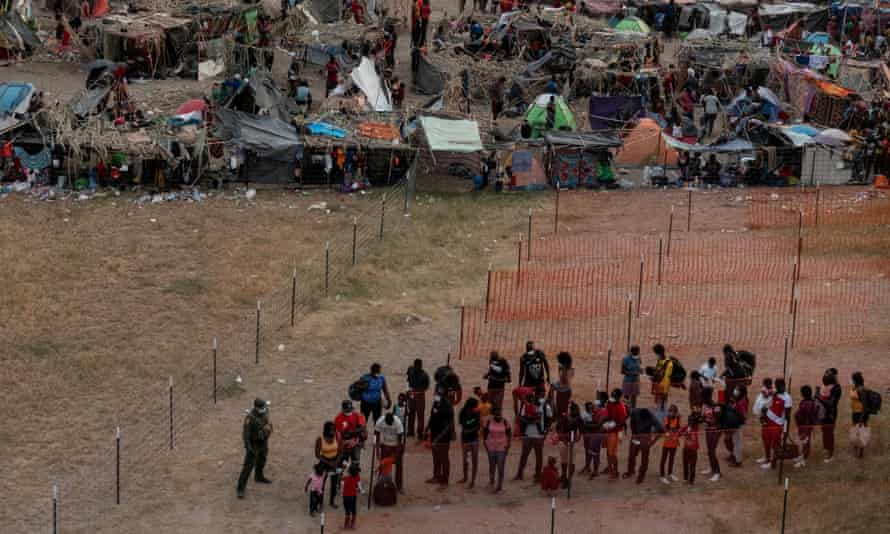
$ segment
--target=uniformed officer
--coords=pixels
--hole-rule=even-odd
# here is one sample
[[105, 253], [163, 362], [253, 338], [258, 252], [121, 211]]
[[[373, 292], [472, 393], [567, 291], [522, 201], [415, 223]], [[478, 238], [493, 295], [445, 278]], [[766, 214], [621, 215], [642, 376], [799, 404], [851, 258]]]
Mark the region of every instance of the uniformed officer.
[[269, 402], [258, 398], [254, 402], [254, 407], [246, 415], [243, 427], [243, 438], [245, 449], [245, 457], [243, 467], [240, 474], [237, 487], [237, 496], [242, 499], [245, 494], [245, 487], [251, 471], [255, 471], [255, 482], [265, 484], [272, 483], [263, 474], [268, 452], [268, 440], [273, 431], [273, 427], [269, 420], [268, 411]]

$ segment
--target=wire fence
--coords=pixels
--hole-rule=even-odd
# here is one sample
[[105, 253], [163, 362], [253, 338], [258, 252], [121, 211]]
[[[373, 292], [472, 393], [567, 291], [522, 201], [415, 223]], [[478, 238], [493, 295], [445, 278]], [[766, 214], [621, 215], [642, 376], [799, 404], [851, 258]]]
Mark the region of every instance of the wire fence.
[[787, 227], [802, 225], [804, 227], [816, 227], [820, 225], [873, 225], [890, 223], [890, 194], [886, 191], [874, 189], [868, 190], [858, 190], [827, 188], [808, 188], [810, 189], [752, 193], [749, 207], [748, 220], [750, 228]]
[[108, 429], [107, 446], [98, 446], [60, 469], [55, 499], [52, 488], [47, 489], [47, 501], [35, 503], [32, 508], [20, 510], [11, 527], [12, 532], [96, 531], [107, 526], [109, 512], [120, 504], [135, 502], [154, 486], [149, 482], [157, 475], [154, 468], [168, 455], [174, 454], [197, 422], [208, 414], [218, 400], [238, 390], [240, 384], [260, 373], [264, 360], [278, 351], [273, 341], [278, 333], [291, 327], [324, 298], [343, 289], [350, 268], [362, 261], [377, 243], [398, 230], [408, 212], [413, 192], [414, 176], [413, 170], [405, 179], [371, 198], [366, 209], [354, 218], [350, 228], [338, 230], [317, 253], [298, 262], [279, 288], [257, 302], [255, 309], [244, 312], [208, 346], [205, 354], [182, 359], [185, 365], [168, 376], [159, 378], [154, 399], [141, 398], [120, 408], [122, 427]]

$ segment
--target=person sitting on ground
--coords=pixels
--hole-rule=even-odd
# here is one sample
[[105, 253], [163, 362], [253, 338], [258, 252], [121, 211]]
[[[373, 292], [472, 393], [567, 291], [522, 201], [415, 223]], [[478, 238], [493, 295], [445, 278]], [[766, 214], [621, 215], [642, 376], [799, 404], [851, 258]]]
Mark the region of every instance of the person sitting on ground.
[[720, 177], [721, 166], [715, 154], [711, 154], [708, 159], [704, 169], [704, 182], [708, 184], [715, 184], [719, 183]]

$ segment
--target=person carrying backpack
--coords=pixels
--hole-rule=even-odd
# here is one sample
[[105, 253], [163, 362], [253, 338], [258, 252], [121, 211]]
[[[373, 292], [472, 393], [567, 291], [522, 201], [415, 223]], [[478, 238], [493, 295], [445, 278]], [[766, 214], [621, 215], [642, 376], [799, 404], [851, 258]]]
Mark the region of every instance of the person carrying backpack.
[[879, 412], [881, 399], [880, 395], [873, 391], [866, 389], [862, 373], [857, 371], [851, 375], [851, 387], [850, 400], [853, 426], [850, 431], [850, 440], [854, 450], [854, 456], [860, 459], [864, 458], [864, 452], [870, 440], [870, 430], [868, 426], [869, 417]]
[[361, 380], [367, 383], [367, 387], [362, 394], [360, 408], [362, 415], [367, 419], [374, 422], [378, 421], [382, 415], [383, 409], [383, 399], [385, 396], [385, 409], [390, 409], [391, 405], [391, 398], [385, 378], [382, 373], [381, 365], [378, 363], [373, 363], [370, 367], [370, 372], [362, 376]]
[[800, 447], [800, 456], [793, 461], [796, 468], [804, 467], [809, 456], [811, 448], [811, 440], [814, 429], [825, 417], [824, 406], [813, 398], [812, 388], [808, 385], [803, 385], [800, 390], [801, 394], [801, 400], [797, 411], [795, 414], [795, 420], [798, 430], [798, 439]]

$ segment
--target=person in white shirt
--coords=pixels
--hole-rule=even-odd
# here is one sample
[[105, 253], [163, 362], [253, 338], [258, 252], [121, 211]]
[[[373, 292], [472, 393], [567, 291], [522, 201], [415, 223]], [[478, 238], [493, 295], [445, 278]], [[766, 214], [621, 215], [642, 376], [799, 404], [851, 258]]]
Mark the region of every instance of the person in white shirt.
[[379, 457], [382, 459], [388, 457], [394, 458], [395, 464], [395, 481], [397, 488], [401, 491], [403, 487], [402, 482], [402, 451], [404, 428], [400, 418], [396, 417], [393, 412], [388, 412], [377, 421], [375, 425], [375, 430], [378, 436]]
[[718, 371], [716, 358], [710, 357], [706, 363], [702, 365], [699, 371], [704, 389], [714, 389], [716, 382], [717, 384]]
[[714, 90], [711, 90], [710, 93], [703, 95], [701, 99], [701, 103], [704, 108], [704, 112], [701, 136], [711, 136], [713, 131], [713, 127], [722, 106]]
[[772, 48], [774, 38], [774, 34], [771, 27], [768, 25], [762, 35], [762, 46], [768, 48]]

